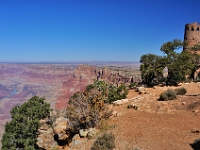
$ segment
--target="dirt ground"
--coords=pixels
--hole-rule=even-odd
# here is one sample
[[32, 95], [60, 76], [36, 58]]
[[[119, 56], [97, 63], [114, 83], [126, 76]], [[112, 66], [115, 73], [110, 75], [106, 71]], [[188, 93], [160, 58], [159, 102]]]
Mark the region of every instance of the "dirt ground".
[[[147, 88], [146, 94], [139, 94], [133, 90], [130, 90], [128, 96], [129, 102], [118, 106], [112, 106], [113, 111], [117, 111], [117, 115], [112, 117], [108, 122], [107, 126], [109, 129], [105, 132], [112, 132], [115, 136], [115, 140], [116, 146], [114, 150], [180, 150], [194, 150], [191, 146], [195, 139], [200, 138], [200, 96], [200, 83], [190, 83], [188, 84], [183, 84], [179, 87], [185, 87], [187, 91], [186, 95], [182, 96], [178, 96], [176, 100], [164, 101], [158, 101], [159, 95], [168, 88], [173, 89], [178, 87], [161, 87]], [[67, 149], [69, 150], [88, 150], [91, 146], [95, 139], [91, 139], [84, 142], [77, 147]], [[138, 107], [138, 111], [132, 108], [127, 108], [128, 104], [133, 104]]]
[[[160, 93], [161, 93], [169, 88], [178, 88], [176, 87], [159, 87], [151, 88], [147, 89], [147, 94], [139, 94], [133, 90], [129, 91], [128, 97], [129, 103], [133, 103], [138, 106], [138, 110], [134, 110], [133, 108], [127, 108], [128, 104], [124, 104], [119, 106], [114, 106], [113, 110], [117, 110], [118, 116], [111, 119], [110, 123], [114, 126], [109, 132], [111, 132], [115, 135], [116, 139], [116, 146], [115, 150], [132, 150], [137, 147], [140, 150], [191, 150], [193, 149], [190, 144], [194, 142], [195, 139], [200, 138], [200, 133], [197, 132], [200, 130], [200, 117], [199, 113], [200, 107], [200, 83], [191, 83], [180, 85], [187, 89], [187, 92], [185, 96], [178, 96], [177, 100], [166, 101], [168, 102], [158, 101]], [[192, 132], [194, 129], [195, 133]]]

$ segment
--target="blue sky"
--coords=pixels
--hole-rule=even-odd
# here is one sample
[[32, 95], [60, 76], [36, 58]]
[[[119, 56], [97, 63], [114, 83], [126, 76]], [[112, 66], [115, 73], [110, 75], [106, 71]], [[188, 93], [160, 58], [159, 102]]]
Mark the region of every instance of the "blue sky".
[[148, 53], [152, 53], [162, 55], [160, 51], [160, 46], [165, 42], [170, 41], [176, 38], [183, 40], [184, 34], [184, 28], [185, 24], [200, 21], [200, 1], [194, 0], [0, 0], [0, 61], [89, 61], [93, 60], [112, 61], [139, 61], [141, 55]]

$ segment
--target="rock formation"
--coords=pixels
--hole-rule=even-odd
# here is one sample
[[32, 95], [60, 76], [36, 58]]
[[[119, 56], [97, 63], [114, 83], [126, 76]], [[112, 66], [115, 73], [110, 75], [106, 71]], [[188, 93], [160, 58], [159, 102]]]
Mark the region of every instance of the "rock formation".
[[81, 145], [83, 143], [88, 139], [90, 139], [96, 136], [99, 131], [98, 129], [94, 128], [84, 129], [80, 129], [79, 134], [73, 134], [75, 133], [71, 132], [71, 129], [69, 125], [68, 119], [63, 117], [58, 117], [53, 123], [52, 125], [49, 124], [47, 119], [43, 120], [40, 120], [41, 125], [38, 131], [39, 131], [39, 134], [37, 140], [37, 145], [40, 147], [48, 150], [49, 149], [69, 149], [69, 147], [74, 148]]
[[128, 75], [121, 71], [116, 70], [112, 70], [106, 67], [102, 68], [102, 67], [91, 66], [85, 65], [80, 65], [76, 68], [72, 68], [68, 66], [50, 65], [40, 65], [8, 64], [0, 64], [0, 76], [1, 82], [5, 81], [4, 83], [8, 81], [10, 82], [9, 89], [6, 89], [6, 86], [4, 86], [4, 90], [1, 97], [4, 98], [8, 93], [14, 89], [16, 89], [17, 93], [9, 98], [13, 98], [20, 99], [29, 98], [34, 95], [45, 96], [52, 106], [55, 106], [56, 109], [60, 109], [65, 108], [67, 104], [67, 100], [76, 92], [84, 89], [87, 85], [92, 83], [96, 79], [105, 81], [109, 83], [118, 85], [122, 83], [130, 83], [135, 78], [130, 70]]
[[37, 140], [37, 145], [42, 148], [47, 149], [52, 149], [58, 146], [57, 142], [54, 139], [54, 133], [52, 127], [48, 124], [47, 123], [45, 120], [44, 122], [42, 122], [40, 127], [38, 131], [39, 131], [39, 134]]
[[[4, 131], [4, 126], [6, 122], [10, 120], [10, 111], [13, 106], [21, 104], [26, 101], [30, 98], [35, 95], [46, 98], [47, 102], [49, 102], [54, 109], [60, 110], [66, 108], [69, 99], [74, 93], [78, 91], [82, 91], [88, 84], [92, 84], [96, 80], [104, 80], [112, 84], [119, 85], [122, 83], [130, 84], [131, 81], [134, 82], [138, 80], [137, 76], [133, 74], [133, 69], [128, 68], [124, 69], [117, 67], [101, 67], [85, 65], [80, 65], [76, 66], [68, 64], [5, 64], [0, 64], [0, 119], [1, 119], [0, 126], [0, 130]], [[0, 139], [1, 139], [2, 134], [1, 132]]]

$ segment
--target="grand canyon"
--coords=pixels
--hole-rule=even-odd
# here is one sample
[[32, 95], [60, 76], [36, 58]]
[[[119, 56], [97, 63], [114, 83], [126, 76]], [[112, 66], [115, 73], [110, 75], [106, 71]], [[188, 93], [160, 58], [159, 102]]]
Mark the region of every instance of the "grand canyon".
[[[163, 149], [194, 149], [192, 144], [194, 140], [199, 137], [199, 112], [200, 108], [199, 89], [199, 82], [193, 82], [189, 83], [181, 83], [177, 86], [156, 86], [149, 88], [142, 87], [146, 90], [140, 93], [130, 88], [127, 97], [128, 103], [117, 105], [110, 105], [113, 112], [116, 112], [106, 124], [107, 132], [111, 132], [115, 135], [116, 149], [126, 149], [130, 150], [135, 149], [154, 149], [158, 150]], [[96, 79], [105, 81], [111, 84], [119, 85], [124, 82], [127, 86], [132, 82], [141, 82], [139, 69], [140, 63], [106, 63], [98, 63], [80, 64], [76, 63], [60, 64], [40, 64], [4, 63], [0, 64], [0, 121], [0, 138], [2, 138], [5, 123], [11, 119], [9, 113], [13, 106], [20, 105], [25, 102], [30, 98], [35, 95], [46, 98], [46, 101], [51, 104], [51, 107], [58, 112], [67, 108], [68, 101], [75, 92], [84, 90], [87, 85], [93, 83]], [[53, 132], [46, 132], [50, 129], [43, 129], [43, 125], [40, 130], [40, 135], [38, 139], [40, 146], [50, 150], [55, 144], [58, 149], [75, 150], [90, 149], [95, 139], [86, 140], [85, 138], [78, 138], [74, 136], [70, 147], [66, 146], [59, 146], [53, 138]], [[186, 95], [178, 96], [176, 100], [170, 101], [158, 101], [160, 94], [168, 89], [174, 89], [179, 87], [183, 87], [187, 89]], [[128, 109], [130, 105], [136, 106], [137, 110], [132, 108]], [[59, 127], [63, 127], [61, 123]]]
[[10, 111], [14, 106], [19, 105], [26, 101], [30, 98], [35, 95], [46, 98], [46, 101], [50, 103], [51, 107], [59, 111], [67, 107], [67, 103], [69, 99], [75, 92], [83, 90], [87, 85], [93, 83], [95, 79], [99, 79], [100, 78], [110, 83], [115, 84], [125, 83], [129, 85], [132, 80], [132, 82], [140, 79], [139, 63], [108, 62], [107, 62], [91, 62], [87, 64], [89, 65], [84, 64], [74, 63], [60, 63], [55, 64], [45, 63], [36, 63], [38, 64], [30, 63], [1, 63], [0, 66], [0, 131], [0, 138], [2, 135], [4, 130], [4, 126], [6, 122], [10, 120]]

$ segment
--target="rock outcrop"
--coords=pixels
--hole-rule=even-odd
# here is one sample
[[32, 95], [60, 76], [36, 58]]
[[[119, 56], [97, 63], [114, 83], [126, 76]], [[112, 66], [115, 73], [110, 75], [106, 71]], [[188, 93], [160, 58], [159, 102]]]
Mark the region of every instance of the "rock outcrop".
[[63, 117], [58, 117], [53, 123], [51, 126], [46, 120], [40, 120], [41, 125], [39, 129], [38, 128], [39, 134], [39, 135], [37, 139], [37, 145], [42, 148], [47, 149], [57, 149], [61, 146], [66, 146], [68, 143], [70, 139], [70, 143], [71, 141], [72, 135], [70, 135], [70, 129], [68, 119]]
[[8, 84], [9, 80], [9, 85], [2, 85], [3, 88], [6, 89], [4, 93], [8, 92], [1, 97], [3, 97], [15, 89], [17, 92], [8, 98], [22, 99], [26, 99], [30, 98], [35, 95], [42, 96], [46, 97], [49, 102], [57, 109], [62, 109], [67, 107], [67, 101], [75, 92], [83, 90], [87, 85], [92, 83], [96, 79], [105, 81], [111, 84], [119, 85], [123, 83], [130, 84], [130, 82], [134, 82], [139, 79], [133, 74], [131, 69], [126, 69], [126, 71], [120, 70], [119, 68], [105, 67], [100, 67], [85, 65], [79, 65], [75, 68], [68, 65], [50, 65], [18, 64], [0, 64], [0, 76], [1, 82]]
[[87, 140], [92, 138], [96, 136], [98, 134], [99, 130], [95, 128], [84, 129], [80, 129], [78, 134], [73, 133], [69, 125], [68, 119], [63, 117], [58, 117], [53, 123], [52, 125], [49, 124], [47, 120], [48, 119], [42, 120], [40, 120], [40, 122], [41, 126], [40, 126], [38, 131], [39, 133], [37, 140], [37, 145], [42, 148], [47, 149], [69, 149], [71, 148], [76, 149], [77, 146], [80, 147], [82, 143], [86, 142]]
[[125, 104], [129, 102], [129, 99], [120, 99], [122, 100], [117, 100], [112, 103], [117, 106]]
[[68, 141], [66, 140], [70, 137], [70, 133], [67, 131], [70, 131], [69, 122], [69, 120], [68, 119], [63, 117], [58, 117], [60, 118], [57, 118], [55, 122], [54, 122], [52, 126], [53, 126], [53, 128], [54, 136], [56, 141]]
[[39, 131], [39, 134], [37, 140], [37, 145], [42, 148], [47, 149], [52, 149], [58, 147], [58, 143], [54, 140], [54, 133], [52, 127], [48, 124], [47, 123], [45, 120], [40, 121], [42, 122], [40, 127], [38, 131]]

